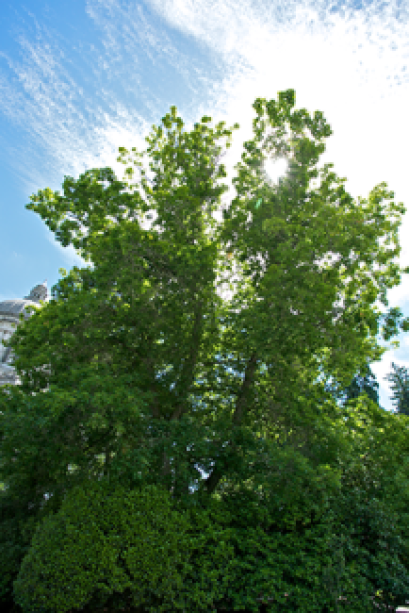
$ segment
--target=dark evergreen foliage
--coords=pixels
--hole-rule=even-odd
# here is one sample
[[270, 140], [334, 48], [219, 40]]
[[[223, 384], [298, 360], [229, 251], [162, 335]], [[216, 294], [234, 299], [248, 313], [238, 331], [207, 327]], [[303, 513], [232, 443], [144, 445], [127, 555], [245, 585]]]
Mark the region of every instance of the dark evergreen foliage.
[[393, 382], [392, 387], [394, 391], [393, 401], [397, 406], [396, 413], [409, 416], [409, 377], [408, 370], [404, 367], [398, 367], [392, 362], [392, 367], [395, 372], [388, 374], [385, 378]]

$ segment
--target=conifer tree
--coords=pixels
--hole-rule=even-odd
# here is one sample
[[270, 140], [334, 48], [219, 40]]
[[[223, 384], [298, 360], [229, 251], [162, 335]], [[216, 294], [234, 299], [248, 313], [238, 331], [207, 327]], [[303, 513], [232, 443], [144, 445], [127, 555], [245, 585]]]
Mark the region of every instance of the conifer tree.
[[392, 367], [395, 372], [389, 374], [384, 378], [393, 382], [392, 386], [394, 393], [394, 395], [392, 399], [395, 404], [397, 404], [396, 413], [400, 414], [409, 415], [409, 376], [407, 368], [396, 366], [392, 361]]

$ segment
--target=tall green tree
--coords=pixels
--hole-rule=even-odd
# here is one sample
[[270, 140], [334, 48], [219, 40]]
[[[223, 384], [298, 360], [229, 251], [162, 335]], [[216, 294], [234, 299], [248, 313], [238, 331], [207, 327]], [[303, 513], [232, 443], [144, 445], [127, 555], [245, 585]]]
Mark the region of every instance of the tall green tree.
[[393, 400], [396, 405], [396, 411], [398, 414], [409, 415], [409, 379], [408, 370], [404, 367], [399, 367], [392, 363], [393, 373], [388, 374], [385, 378], [391, 381], [393, 390], [394, 391]]
[[363, 393], [367, 394], [369, 398], [379, 405], [379, 384], [369, 365], [366, 365], [362, 375], [360, 374], [356, 376], [347, 388], [345, 393], [346, 401], [357, 398]]
[[[358, 474], [355, 461], [358, 450], [367, 450], [384, 423], [369, 400], [353, 405], [347, 421], [318, 376], [323, 372], [344, 388], [365, 364], [378, 360], [387, 349], [378, 345], [376, 338], [382, 318], [374, 303], [379, 299], [387, 305], [386, 290], [400, 283], [402, 270], [393, 260], [399, 255], [398, 228], [405, 208], [383, 182], [372, 189], [368, 198], [354, 201], [328, 163], [318, 170], [317, 162], [332, 131], [321, 113], [295, 109], [294, 89], [278, 94], [278, 101], [255, 100], [254, 138], [246, 142], [234, 183], [237, 193], [218, 224], [212, 216], [228, 186], [217, 182], [226, 175], [217, 141], [225, 137], [229, 148], [232, 132], [219, 123], [213, 131], [206, 116], [188, 133], [174, 106], [147, 138], [153, 181], [148, 181], [139, 152], [119, 149], [130, 180], [136, 169], [141, 173], [136, 184], [118, 180], [111, 168], [88, 170], [76, 180], [65, 176], [62, 194], [47, 188], [32, 196], [27, 208], [38, 213], [64, 247], [71, 244], [92, 267], [64, 271], [51, 300], [18, 327], [10, 342], [22, 386], [0, 390], [1, 480], [8, 486], [2, 495], [3, 549], [8, 551], [8, 583], [29, 550], [34, 531], [54, 514], [64, 513], [69, 493], [99, 479], [131, 489], [155, 485], [167, 491], [178, 509], [209, 509], [216, 499], [234, 505], [238, 489], [247, 487], [249, 497], [264, 502], [276, 524], [276, 535], [300, 528], [323, 514], [330, 497], [340, 491], [342, 474]], [[289, 170], [277, 187], [266, 183], [263, 167], [268, 156], [288, 158]], [[398, 310], [390, 309], [383, 331], [385, 341], [409, 324]], [[231, 301], [222, 301], [215, 288], [224, 281], [235, 290]], [[293, 590], [287, 606], [312, 606]], [[154, 211], [158, 214], [150, 230], [144, 230], [140, 222]], [[363, 413], [372, 426], [371, 437], [358, 427]], [[233, 261], [241, 269], [237, 287], [232, 287]], [[307, 571], [303, 578], [305, 595], [313, 589]], [[400, 431], [399, 449], [406, 448], [408, 432]], [[256, 606], [240, 589], [241, 606]], [[266, 588], [281, 596], [272, 579]], [[323, 524], [320, 529], [331, 533], [335, 525]], [[241, 523], [250, 510], [243, 502]], [[313, 188], [309, 181], [319, 176], [321, 184]], [[359, 588], [371, 592], [373, 580]], [[349, 577], [350, 592], [359, 583]], [[377, 472], [373, 458], [369, 474]], [[209, 475], [201, 480], [198, 467]], [[325, 559], [321, 551], [313, 564]], [[261, 572], [254, 589], [262, 586]], [[389, 441], [383, 441], [387, 457]]]
[[331, 393], [337, 401], [344, 405], [351, 400], [356, 399], [363, 394], [367, 394], [369, 398], [379, 405], [379, 384], [368, 363], [353, 377], [353, 378], [348, 386], [340, 390], [330, 383], [326, 382], [325, 389]]

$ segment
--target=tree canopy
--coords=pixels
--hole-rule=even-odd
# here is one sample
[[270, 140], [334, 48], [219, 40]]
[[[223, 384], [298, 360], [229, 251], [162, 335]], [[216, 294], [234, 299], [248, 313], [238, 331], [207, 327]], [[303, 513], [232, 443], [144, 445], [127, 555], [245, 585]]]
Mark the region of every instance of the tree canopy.
[[[32, 196], [27, 208], [39, 214], [63, 246], [72, 245], [92, 267], [74, 268], [52, 288], [53, 299], [20, 325], [10, 341], [21, 386], [0, 390], [1, 478], [7, 485], [4, 500], [22, 511], [28, 504], [32, 515], [31, 531], [41, 518], [59, 510], [68, 491], [101, 477], [130, 488], [154, 483], [165, 488], [179, 506], [206, 505], [217, 495], [234, 496], [235, 487], [246, 483], [259, 496], [274, 495], [292, 505], [294, 522], [301, 521], [303, 505], [295, 512], [294, 492], [283, 477], [299, 470], [336, 491], [347, 471], [375, 492], [389, 480], [388, 492], [407, 483], [407, 467], [390, 479], [390, 466], [397, 466], [399, 453], [409, 449], [408, 428], [376, 406], [374, 396], [349, 395], [357, 401], [340, 408], [318, 375], [323, 372], [341, 389], [386, 351], [375, 339], [381, 326], [384, 341], [409, 327], [395, 306], [384, 315], [374, 306], [378, 299], [387, 307], [386, 291], [400, 283], [403, 270], [393, 261], [399, 254], [398, 230], [405, 208], [383, 182], [371, 189], [368, 198], [353, 199], [332, 169], [333, 165], [316, 166], [332, 130], [320, 111], [295, 110], [295, 90], [278, 93], [278, 101], [255, 100], [254, 139], [247, 141], [233, 181], [237, 193], [218, 224], [211, 214], [221, 206], [220, 196], [229, 188], [218, 180], [226, 176], [218, 141], [226, 137], [230, 147], [232, 131], [222, 122], [210, 129], [207, 115], [188, 133], [174, 106], [147, 138], [153, 181], [147, 178], [139, 152], [120, 148], [119, 160], [128, 166], [121, 182], [111, 168], [88, 170], [77, 179], [64, 177], [63, 194], [47, 188]], [[267, 157], [287, 157], [289, 170], [276, 186], [266, 181], [263, 165]], [[231, 300], [222, 300], [216, 290], [224, 281], [234, 291]], [[356, 461], [365, 456], [369, 473], [363, 478]], [[233, 262], [241, 270], [237, 286], [232, 286]], [[151, 228], [144, 230], [141, 221], [157, 213]], [[138, 182], [131, 184], [135, 168], [139, 171]], [[198, 468], [209, 474], [202, 480]]]

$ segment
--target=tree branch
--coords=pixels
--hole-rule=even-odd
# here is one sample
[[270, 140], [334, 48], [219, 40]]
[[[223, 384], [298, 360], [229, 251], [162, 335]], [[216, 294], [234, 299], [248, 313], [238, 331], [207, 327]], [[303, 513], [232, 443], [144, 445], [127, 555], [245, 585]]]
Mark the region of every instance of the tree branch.
[[[248, 393], [250, 386], [254, 381], [254, 376], [257, 366], [257, 356], [253, 353], [247, 365], [244, 378], [241, 389], [236, 401], [236, 406], [233, 418], [233, 428], [241, 424]], [[208, 494], [211, 495], [215, 490], [223, 475], [222, 469], [216, 464], [213, 470], [202, 486], [206, 488]], [[230, 441], [226, 444], [233, 448], [236, 446]]]

